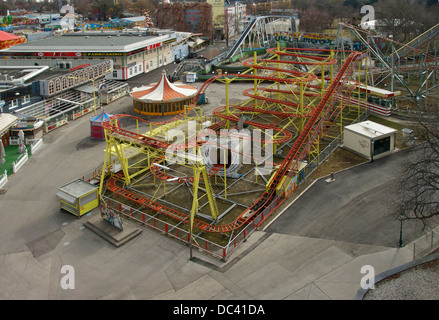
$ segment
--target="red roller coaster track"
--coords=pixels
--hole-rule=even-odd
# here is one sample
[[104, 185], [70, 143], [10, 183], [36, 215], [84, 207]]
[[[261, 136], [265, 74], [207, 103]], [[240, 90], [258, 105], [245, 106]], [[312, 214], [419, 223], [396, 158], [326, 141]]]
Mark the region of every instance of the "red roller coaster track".
[[[333, 111], [333, 105], [342, 97], [342, 90], [347, 84], [354, 71], [355, 63], [363, 58], [360, 52], [352, 52], [341, 67], [333, 81], [327, 89], [318, 106], [309, 113], [309, 119], [284, 160], [267, 186], [266, 191], [232, 222], [225, 225], [215, 225], [207, 223], [198, 219], [194, 219], [193, 226], [203, 231], [214, 233], [225, 233], [235, 230], [252, 221], [261, 213], [265, 211], [276, 197], [276, 189], [282, 182], [283, 177], [297, 170], [299, 164], [306, 156], [311, 145], [321, 131], [323, 124]], [[191, 223], [188, 215], [174, 210], [131, 192], [116, 184], [122, 176], [121, 172], [109, 178], [106, 183], [108, 190], [115, 194], [130, 200], [138, 204], [187, 224]], [[166, 149], [170, 144], [159, 140], [141, 135], [119, 128], [111, 121], [125, 115], [115, 115], [103, 125], [108, 134], [118, 136], [122, 139], [133, 139], [137, 143], [154, 148]], [[281, 72], [288, 73], [297, 78], [280, 78], [272, 76], [262, 76], [242, 74], [228, 75], [253, 79], [287, 83], [308, 82], [316, 79], [316, 75], [282, 69]], [[287, 130], [270, 125], [265, 125], [249, 120], [244, 123], [260, 128], [271, 129], [283, 132], [284, 136], [279, 141], [291, 139], [291, 133]], [[332, 59], [303, 55], [299, 57], [305, 59], [313, 59], [317, 62], [307, 62], [313, 65], [320, 64], [324, 66], [336, 62]], [[218, 75], [211, 78], [203, 84], [193, 102], [192, 106], [196, 105], [199, 98], [213, 81], [226, 75]], [[238, 122], [240, 117], [219, 113], [225, 107], [221, 107], [214, 110], [214, 115], [223, 119]], [[254, 112], [270, 112], [255, 108], [235, 106], [239, 110], [244, 111], [248, 110]], [[257, 65], [251, 65], [252, 67], [280, 72], [279, 68], [264, 67]], [[180, 115], [169, 120], [154, 124], [163, 124], [171, 122], [183, 117]], [[272, 114], [284, 117], [290, 117], [295, 115], [288, 113], [282, 114], [276, 112]], [[328, 52], [328, 50], [306, 50], [311, 51]], [[281, 54], [273, 49], [268, 49], [275, 54]], [[279, 60], [270, 60], [270, 62], [283, 63]], [[286, 105], [285, 101], [277, 101], [272, 100]], [[301, 50], [294, 48], [286, 48], [296, 51]], [[160, 175], [160, 173], [153, 170], [155, 174]], [[286, 104], [290, 106], [298, 106], [293, 104]], [[300, 56], [295, 53], [291, 56]], [[254, 98], [261, 98], [259, 95]]]

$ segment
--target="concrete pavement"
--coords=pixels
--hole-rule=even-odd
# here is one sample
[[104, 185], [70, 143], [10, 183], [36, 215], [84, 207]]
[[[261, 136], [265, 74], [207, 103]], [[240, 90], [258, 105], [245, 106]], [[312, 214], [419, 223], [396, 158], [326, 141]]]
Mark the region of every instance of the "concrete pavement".
[[[105, 142], [90, 140], [90, 119], [93, 115], [89, 114], [44, 136], [44, 144], [10, 180], [7, 184], [7, 192], [0, 197], [0, 299], [54, 299], [58, 300], [95, 299], [223, 300], [326, 299], [354, 299], [360, 287], [362, 265], [372, 265], [377, 274], [412, 261], [414, 255], [411, 243], [402, 249], [386, 243], [365, 243], [351, 239], [319, 237], [313, 234], [285, 233], [266, 230], [258, 230], [224, 263], [194, 251], [195, 260], [189, 261], [189, 248], [150, 229], [144, 229], [141, 234], [121, 247], [116, 248], [83, 225], [86, 220], [100, 213], [96, 210], [79, 219], [59, 209], [59, 201], [56, 197], [57, 188], [95, 169], [103, 161]], [[108, 113], [130, 113], [131, 98], [125, 97], [104, 107]], [[64, 274], [60, 272], [63, 265], [72, 265], [75, 273], [75, 289], [64, 289], [60, 286]], [[212, 94], [206, 109], [218, 106], [222, 97]], [[241, 90], [231, 98], [238, 99]], [[287, 219], [279, 223], [286, 224], [291, 222]], [[221, 90], [212, 86], [212, 92]], [[324, 230], [321, 225], [317, 230]]]

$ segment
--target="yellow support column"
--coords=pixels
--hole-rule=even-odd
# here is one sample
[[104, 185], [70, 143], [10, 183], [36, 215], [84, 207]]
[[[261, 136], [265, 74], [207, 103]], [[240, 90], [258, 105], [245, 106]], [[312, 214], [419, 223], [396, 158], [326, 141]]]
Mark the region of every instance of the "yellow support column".
[[215, 198], [214, 198], [209, 178], [205, 166], [203, 166], [201, 170], [205, 184], [206, 191], [208, 199], [212, 217], [216, 220], [218, 215], [218, 209], [217, 207]]
[[[230, 82], [228, 78], [225, 78], [226, 82], [225, 80], [226, 88], [225, 87], [226, 102], [226, 114], [229, 115], [230, 115], [229, 102], [229, 82]], [[226, 128], [228, 129], [230, 128], [229, 124], [229, 120], [226, 120]]]
[[193, 190], [193, 198], [191, 212], [191, 229], [192, 227], [193, 221], [195, 213], [198, 211], [198, 204], [199, 206], [198, 197], [198, 193], [200, 174], [200, 169], [195, 166], [194, 167], [194, 171]]
[[[254, 80], [254, 95], [256, 96], [258, 92], [257, 87], [258, 87], [258, 83], [256, 77]], [[257, 63], [257, 54], [255, 50], [254, 55], [254, 65], [258, 64]], [[257, 100], [255, 97], [254, 102], [254, 107], [257, 108]], [[254, 76], [257, 76], [257, 68], [253, 68], [254, 70]]]
[[121, 145], [113, 140], [114, 142], [113, 144], [120, 164], [123, 172], [124, 173], [125, 181], [126, 185], [130, 184], [131, 181], [128, 169], [128, 161], [125, 157], [123, 151], [120, 146], [122, 146]]
[[[304, 107], [304, 87], [303, 82], [300, 82], [300, 92], [299, 101], [300, 113], [303, 117]], [[302, 116], [300, 119], [300, 132], [302, 132], [304, 128], [304, 119]]]
[[106, 137], [107, 143], [105, 153], [104, 161], [100, 180], [99, 193], [98, 192], [99, 199], [101, 199], [102, 191], [103, 187], [104, 179], [107, 169], [107, 162], [111, 163], [111, 147], [109, 144], [107, 136]]

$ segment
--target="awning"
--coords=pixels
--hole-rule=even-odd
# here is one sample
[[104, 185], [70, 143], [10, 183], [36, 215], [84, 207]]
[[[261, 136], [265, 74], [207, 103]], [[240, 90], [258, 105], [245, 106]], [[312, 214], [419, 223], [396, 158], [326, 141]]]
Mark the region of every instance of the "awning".
[[0, 135], [2, 135], [10, 129], [10, 127], [14, 126], [15, 124], [19, 122], [20, 118], [11, 114], [7, 113], [0, 113]]
[[199, 38], [194, 41], [188, 41], [187, 43], [189, 47], [194, 48], [198, 46], [207, 41], [207, 40]]

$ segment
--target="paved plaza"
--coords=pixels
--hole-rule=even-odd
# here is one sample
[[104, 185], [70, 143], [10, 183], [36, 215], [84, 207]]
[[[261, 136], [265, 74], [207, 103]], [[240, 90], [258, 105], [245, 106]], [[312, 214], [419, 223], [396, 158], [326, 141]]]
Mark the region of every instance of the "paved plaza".
[[[122, 246], [116, 247], [83, 225], [86, 221], [100, 214], [97, 209], [79, 219], [61, 209], [56, 195], [58, 188], [98, 168], [104, 159], [105, 142], [90, 139], [90, 120], [93, 112], [45, 135], [42, 146], [17, 173], [11, 176], [4, 194], [0, 195], [0, 299], [54, 299], [58, 300], [133, 299], [164, 300], [187, 299], [206, 300], [241, 299], [245, 300], [302, 299], [324, 300], [329, 299], [355, 300], [363, 275], [360, 271], [364, 265], [373, 266], [376, 275], [412, 261], [414, 244], [422, 251], [424, 232], [416, 227], [407, 227], [406, 247], [400, 248], [396, 245], [399, 234], [396, 222], [386, 217], [382, 203], [386, 188], [393, 178], [388, 168], [394, 166], [405, 156], [404, 152], [336, 174], [336, 181], [329, 185], [323, 180], [317, 182], [266, 228], [257, 231], [224, 263], [195, 251], [193, 261], [189, 260], [189, 248], [146, 227], [141, 234]], [[210, 102], [203, 107], [207, 113], [224, 102], [222, 84], [214, 84], [205, 92]], [[132, 100], [126, 96], [104, 107], [108, 114], [131, 113]], [[73, 266], [75, 274], [75, 289], [63, 289], [60, 284], [63, 274], [60, 269], [66, 265]], [[230, 97], [239, 101], [242, 90], [247, 84], [237, 84]], [[155, 81], [151, 73], [145, 80]]]

